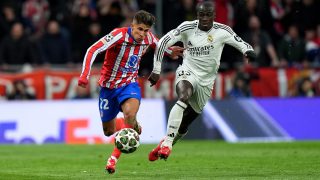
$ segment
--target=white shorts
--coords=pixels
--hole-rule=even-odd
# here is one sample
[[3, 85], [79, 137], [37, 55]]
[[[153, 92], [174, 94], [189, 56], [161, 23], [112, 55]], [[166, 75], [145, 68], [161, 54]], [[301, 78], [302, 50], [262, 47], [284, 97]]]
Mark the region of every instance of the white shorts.
[[201, 113], [204, 107], [208, 101], [211, 96], [212, 92], [212, 87], [205, 86], [201, 86], [198, 82], [199, 82], [194, 74], [189, 70], [181, 66], [180, 65], [176, 71], [176, 76], [175, 85], [177, 85], [181, 80], [185, 80], [191, 83], [193, 87], [193, 93], [189, 100], [189, 103], [192, 108], [198, 113]]

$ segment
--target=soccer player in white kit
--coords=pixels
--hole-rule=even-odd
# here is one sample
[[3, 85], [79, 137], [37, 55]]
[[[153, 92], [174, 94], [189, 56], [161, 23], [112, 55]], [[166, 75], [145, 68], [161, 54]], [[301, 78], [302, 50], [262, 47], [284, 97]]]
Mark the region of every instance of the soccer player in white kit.
[[154, 161], [160, 158], [166, 160], [170, 154], [173, 145], [187, 133], [188, 127], [197, 116], [202, 112], [203, 108], [211, 96], [215, 79], [219, 68], [221, 55], [225, 44], [228, 44], [234, 47], [244, 54], [244, 56], [253, 61], [256, 56], [251, 45], [243, 41], [229, 26], [222, 24], [213, 21], [215, 15], [214, 4], [205, 0], [197, 5], [197, 16], [198, 20], [184, 22], [175, 29], [169, 32], [161, 38], [157, 46], [154, 58], [154, 67], [149, 79], [152, 85], [156, 84], [160, 77], [162, 59], [164, 54], [164, 50], [179, 41], [183, 42], [185, 48], [183, 62], [176, 71], [176, 91], [178, 96], [178, 100], [171, 110], [169, 116], [167, 128], [167, 136], [160, 142], [158, 146], [149, 153], [149, 160]]

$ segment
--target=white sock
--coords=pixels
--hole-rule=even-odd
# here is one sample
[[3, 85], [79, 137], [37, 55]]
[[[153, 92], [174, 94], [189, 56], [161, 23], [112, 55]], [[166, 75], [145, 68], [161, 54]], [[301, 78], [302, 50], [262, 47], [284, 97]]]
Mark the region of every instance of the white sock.
[[173, 141], [172, 145], [174, 145], [187, 134], [188, 131], [183, 134], [180, 134], [179, 131]]
[[163, 143], [162, 142], [162, 146], [168, 146], [171, 150], [173, 141], [177, 134], [183, 117], [183, 113], [186, 108], [187, 108], [187, 104], [181, 101], [177, 101], [176, 103], [171, 110], [169, 116], [167, 128], [167, 134]]

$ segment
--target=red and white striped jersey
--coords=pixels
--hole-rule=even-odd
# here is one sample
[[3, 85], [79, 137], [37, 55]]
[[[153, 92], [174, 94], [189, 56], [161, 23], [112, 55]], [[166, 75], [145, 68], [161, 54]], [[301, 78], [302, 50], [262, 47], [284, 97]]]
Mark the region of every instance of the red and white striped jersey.
[[158, 38], [149, 31], [146, 36], [144, 40], [140, 43], [136, 42], [132, 36], [130, 27], [125, 27], [123, 28], [116, 28], [111, 32], [89, 47], [84, 58], [82, 72], [80, 77], [86, 77], [88, 80], [89, 78], [91, 67], [98, 53], [106, 51], [104, 60], [99, 81], [99, 85], [102, 87], [106, 87], [112, 89], [125, 86], [126, 85], [137, 81], [138, 72], [140, 61], [142, 56], [146, 51], [149, 46], [155, 48], [158, 42]]

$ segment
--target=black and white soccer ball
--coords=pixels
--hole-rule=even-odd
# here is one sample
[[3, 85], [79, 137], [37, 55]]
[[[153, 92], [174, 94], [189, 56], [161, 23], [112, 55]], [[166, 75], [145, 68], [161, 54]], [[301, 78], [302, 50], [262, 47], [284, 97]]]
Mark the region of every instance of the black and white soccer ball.
[[121, 152], [126, 153], [131, 153], [135, 151], [136, 151], [140, 144], [139, 138], [139, 134], [133, 129], [129, 128], [124, 128], [117, 132], [115, 136], [115, 145]]

